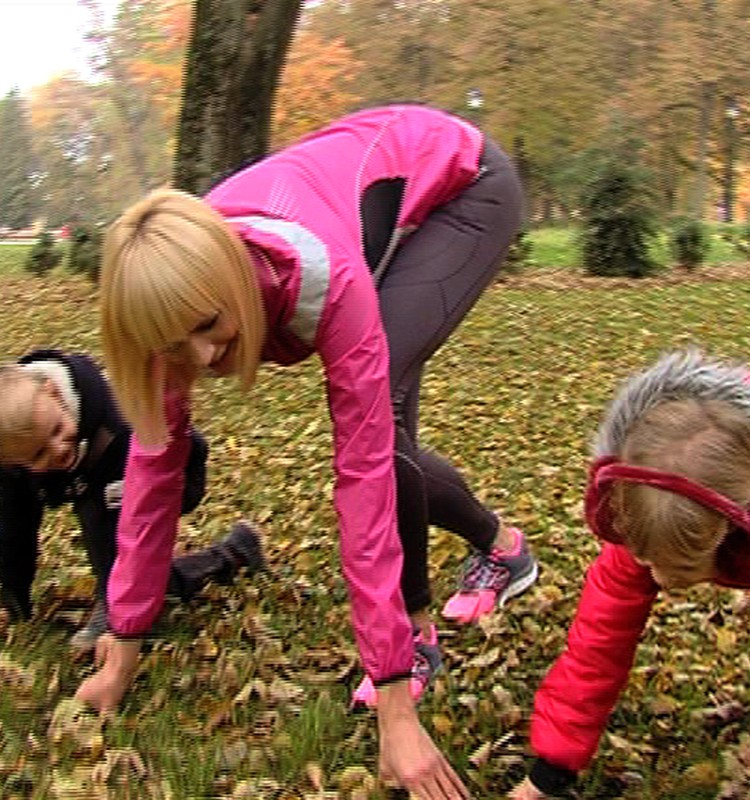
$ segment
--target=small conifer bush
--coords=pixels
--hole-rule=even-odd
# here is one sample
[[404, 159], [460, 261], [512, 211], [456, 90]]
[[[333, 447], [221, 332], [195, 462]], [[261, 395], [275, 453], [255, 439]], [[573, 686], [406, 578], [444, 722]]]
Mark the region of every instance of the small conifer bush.
[[42, 231], [37, 240], [31, 249], [25, 263], [25, 270], [37, 276], [41, 276], [52, 270], [61, 260], [62, 254], [51, 232], [47, 231]]
[[589, 274], [603, 276], [643, 277], [654, 272], [657, 267], [649, 252], [649, 245], [656, 231], [654, 219], [648, 200], [644, 181], [629, 167], [616, 163], [607, 164], [588, 187], [582, 206], [584, 225], [582, 236], [583, 266]]
[[499, 277], [502, 281], [503, 277], [510, 274], [518, 274], [533, 263], [533, 245], [526, 230], [519, 230], [509, 248], [508, 252], [500, 270]]
[[703, 264], [707, 256], [709, 247], [709, 239], [704, 225], [699, 220], [680, 220], [674, 230], [671, 243], [673, 256], [678, 266], [689, 271], [694, 270]]
[[97, 283], [99, 277], [102, 236], [101, 229], [97, 225], [85, 223], [79, 223], [72, 230], [70, 240], [70, 248], [67, 267], [73, 273], [85, 274], [92, 282]]

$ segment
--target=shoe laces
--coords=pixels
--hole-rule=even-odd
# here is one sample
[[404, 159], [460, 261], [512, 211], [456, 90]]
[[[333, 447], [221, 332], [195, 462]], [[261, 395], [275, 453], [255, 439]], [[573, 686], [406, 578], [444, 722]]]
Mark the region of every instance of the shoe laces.
[[95, 605], [89, 618], [84, 627], [85, 630], [97, 634], [106, 631], [108, 623], [107, 607], [105, 603], [100, 600]]
[[426, 654], [422, 652], [418, 645], [415, 653], [414, 662], [412, 668], [412, 678], [416, 680], [423, 686], [427, 686], [432, 678], [433, 672], [432, 665]]
[[474, 553], [467, 558], [460, 589], [465, 592], [472, 591], [490, 590], [498, 592], [502, 591], [510, 580], [510, 572], [505, 566], [497, 562], [491, 557], [481, 553]]

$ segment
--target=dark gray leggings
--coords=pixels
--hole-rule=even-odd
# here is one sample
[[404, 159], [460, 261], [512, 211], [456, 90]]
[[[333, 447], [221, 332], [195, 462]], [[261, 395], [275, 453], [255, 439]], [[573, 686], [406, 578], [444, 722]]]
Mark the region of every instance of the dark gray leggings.
[[404, 554], [402, 590], [409, 614], [429, 606], [431, 597], [428, 576], [428, 528], [430, 523], [460, 535], [477, 549], [488, 552], [497, 532], [497, 516], [479, 502], [457, 470], [445, 458], [419, 447], [417, 438], [420, 385], [424, 365], [458, 326], [496, 274], [520, 225], [523, 192], [510, 159], [492, 142], [487, 139], [482, 156], [480, 177], [457, 197], [433, 212], [417, 230], [406, 238], [389, 263], [378, 288], [382, 320], [389, 343], [392, 400], [396, 427], [396, 461], [398, 523]]

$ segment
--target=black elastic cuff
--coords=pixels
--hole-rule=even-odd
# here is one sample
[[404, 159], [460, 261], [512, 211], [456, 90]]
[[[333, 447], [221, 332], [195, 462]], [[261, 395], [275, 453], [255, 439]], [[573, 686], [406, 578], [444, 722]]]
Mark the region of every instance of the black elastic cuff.
[[32, 604], [29, 592], [15, 592], [8, 588], [4, 587], [0, 591], [0, 606], [5, 607], [12, 622], [30, 619], [32, 612]]
[[409, 671], [404, 673], [398, 674], [382, 679], [373, 682], [376, 688], [382, 687], [398, 681], [409, 679], [411, 678], [411, 671]]
[[567, 769], [557, 766], [541, 758], [537, 758], [533, 765], [529, 777], [531, 781], [539, 791], [547, 795], [559, 795], [574, 783], [577, 777], [576, 773]]
[[123, 641], [129, 641], [140, 640], [145, 639], [149, 633], [122, 634], [115, 631], [108, 627], [108, 632], [112, 634], [116, 640]]

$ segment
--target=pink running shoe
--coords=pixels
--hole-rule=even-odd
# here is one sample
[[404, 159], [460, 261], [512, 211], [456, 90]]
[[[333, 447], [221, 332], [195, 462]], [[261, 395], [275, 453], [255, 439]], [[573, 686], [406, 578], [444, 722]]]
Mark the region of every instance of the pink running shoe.
[[458, 591], [447, 601], [442, 611], [443, 616], [461, 623], [473, 622], [493, 611], [496, 606], [502, 607], [507, 600], [525, 591], [538, 579], [538, 564], [530, 553], [523, 533], [518, 528], [508, 528], [515, 536], [517, 544], [512, 555], [495, 550], [488, 555], [477, 551], [469, 556], [465, 564]]
[[[415, 702], [420, 699], [433, 677], [442, 666], [442, 659], [438, 643], [437, 630], [433, 623], [430, 629], [430, 634], [427, 640], [417, 628], [414, 632], [415, 654], [410, 681], [410, 692]], [[366, 675], [353, 694], [351, 702], [351, 708], [365, 706], [369, 708], [377, 708], [377, 694], [376, 689], [370, 677]]]

